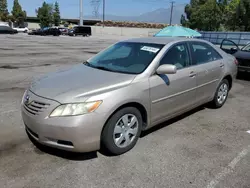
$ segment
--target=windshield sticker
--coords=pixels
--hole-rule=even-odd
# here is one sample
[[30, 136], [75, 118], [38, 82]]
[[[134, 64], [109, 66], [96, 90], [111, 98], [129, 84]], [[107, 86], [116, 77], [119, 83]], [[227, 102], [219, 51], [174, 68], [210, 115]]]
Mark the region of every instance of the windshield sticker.
[[157, 48], [146, 46], [144, 46], [140, 49], [142, 50], [150, 52], [157, 53], [159, 50], [159, 48]]

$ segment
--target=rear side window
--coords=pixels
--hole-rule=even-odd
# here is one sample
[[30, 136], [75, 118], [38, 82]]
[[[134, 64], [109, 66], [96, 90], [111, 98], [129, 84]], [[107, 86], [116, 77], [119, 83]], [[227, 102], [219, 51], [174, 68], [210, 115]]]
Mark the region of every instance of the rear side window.
[[214, 61], [221, 59], [222, 59], [221, 55], [212, 47], [209, 44], [201, 42], [192, 42], [191, 45], [191, 50], [194, 63], [194, 64], [199, 65], [197, 64], [202, 64]]

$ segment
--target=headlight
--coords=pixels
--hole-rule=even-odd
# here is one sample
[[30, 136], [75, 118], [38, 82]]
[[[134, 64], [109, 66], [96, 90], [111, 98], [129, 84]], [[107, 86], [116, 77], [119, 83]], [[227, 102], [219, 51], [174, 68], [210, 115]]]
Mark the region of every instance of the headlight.
[[92, 112], [96, 110], [100, 105], [103, 102], [101, 101], [95, 101], [93, 102], [83, 103], [65, 104], [59, 106], [55, 109], [54, 109], [50, 115], [50, 117], [68, 116], [80, 115]]
[[23, 95], [21, 100], [21, 104], [24, 103], [25, 98], [27, 94], [28, 90], [25, 90], [24, 94]]

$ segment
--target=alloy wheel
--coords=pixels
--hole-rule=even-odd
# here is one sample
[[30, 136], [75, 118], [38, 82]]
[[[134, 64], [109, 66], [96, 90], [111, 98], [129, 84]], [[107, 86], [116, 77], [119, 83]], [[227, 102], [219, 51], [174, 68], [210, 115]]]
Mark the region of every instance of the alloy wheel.
[[223, 83], [219, 88], [218, 95], [217, 96], [217, 100], [219, 104], [223, 104], [225, 101], [227, 97], [228, 93], [228, 85], [225, 83]]
[[120, 148], [124, 148], [130, 145], [134, 140], [135, 139], [139, 129], [139, 124], [138, 120], [136, 116], [132, 114], [125, 114], [118, 120], [115, 126], [113, 134], [113, 139], [116, 146]]

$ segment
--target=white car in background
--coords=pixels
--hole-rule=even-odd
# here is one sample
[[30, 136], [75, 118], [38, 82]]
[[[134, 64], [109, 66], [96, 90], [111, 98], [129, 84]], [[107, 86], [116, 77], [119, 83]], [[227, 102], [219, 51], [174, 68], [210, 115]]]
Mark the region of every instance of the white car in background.
[[18, 31], [19, 32], [24, 33], [28, 33], [29, 31], [30, 30], [26, 27], [19, 27], [15, 28], [12, 28]]

